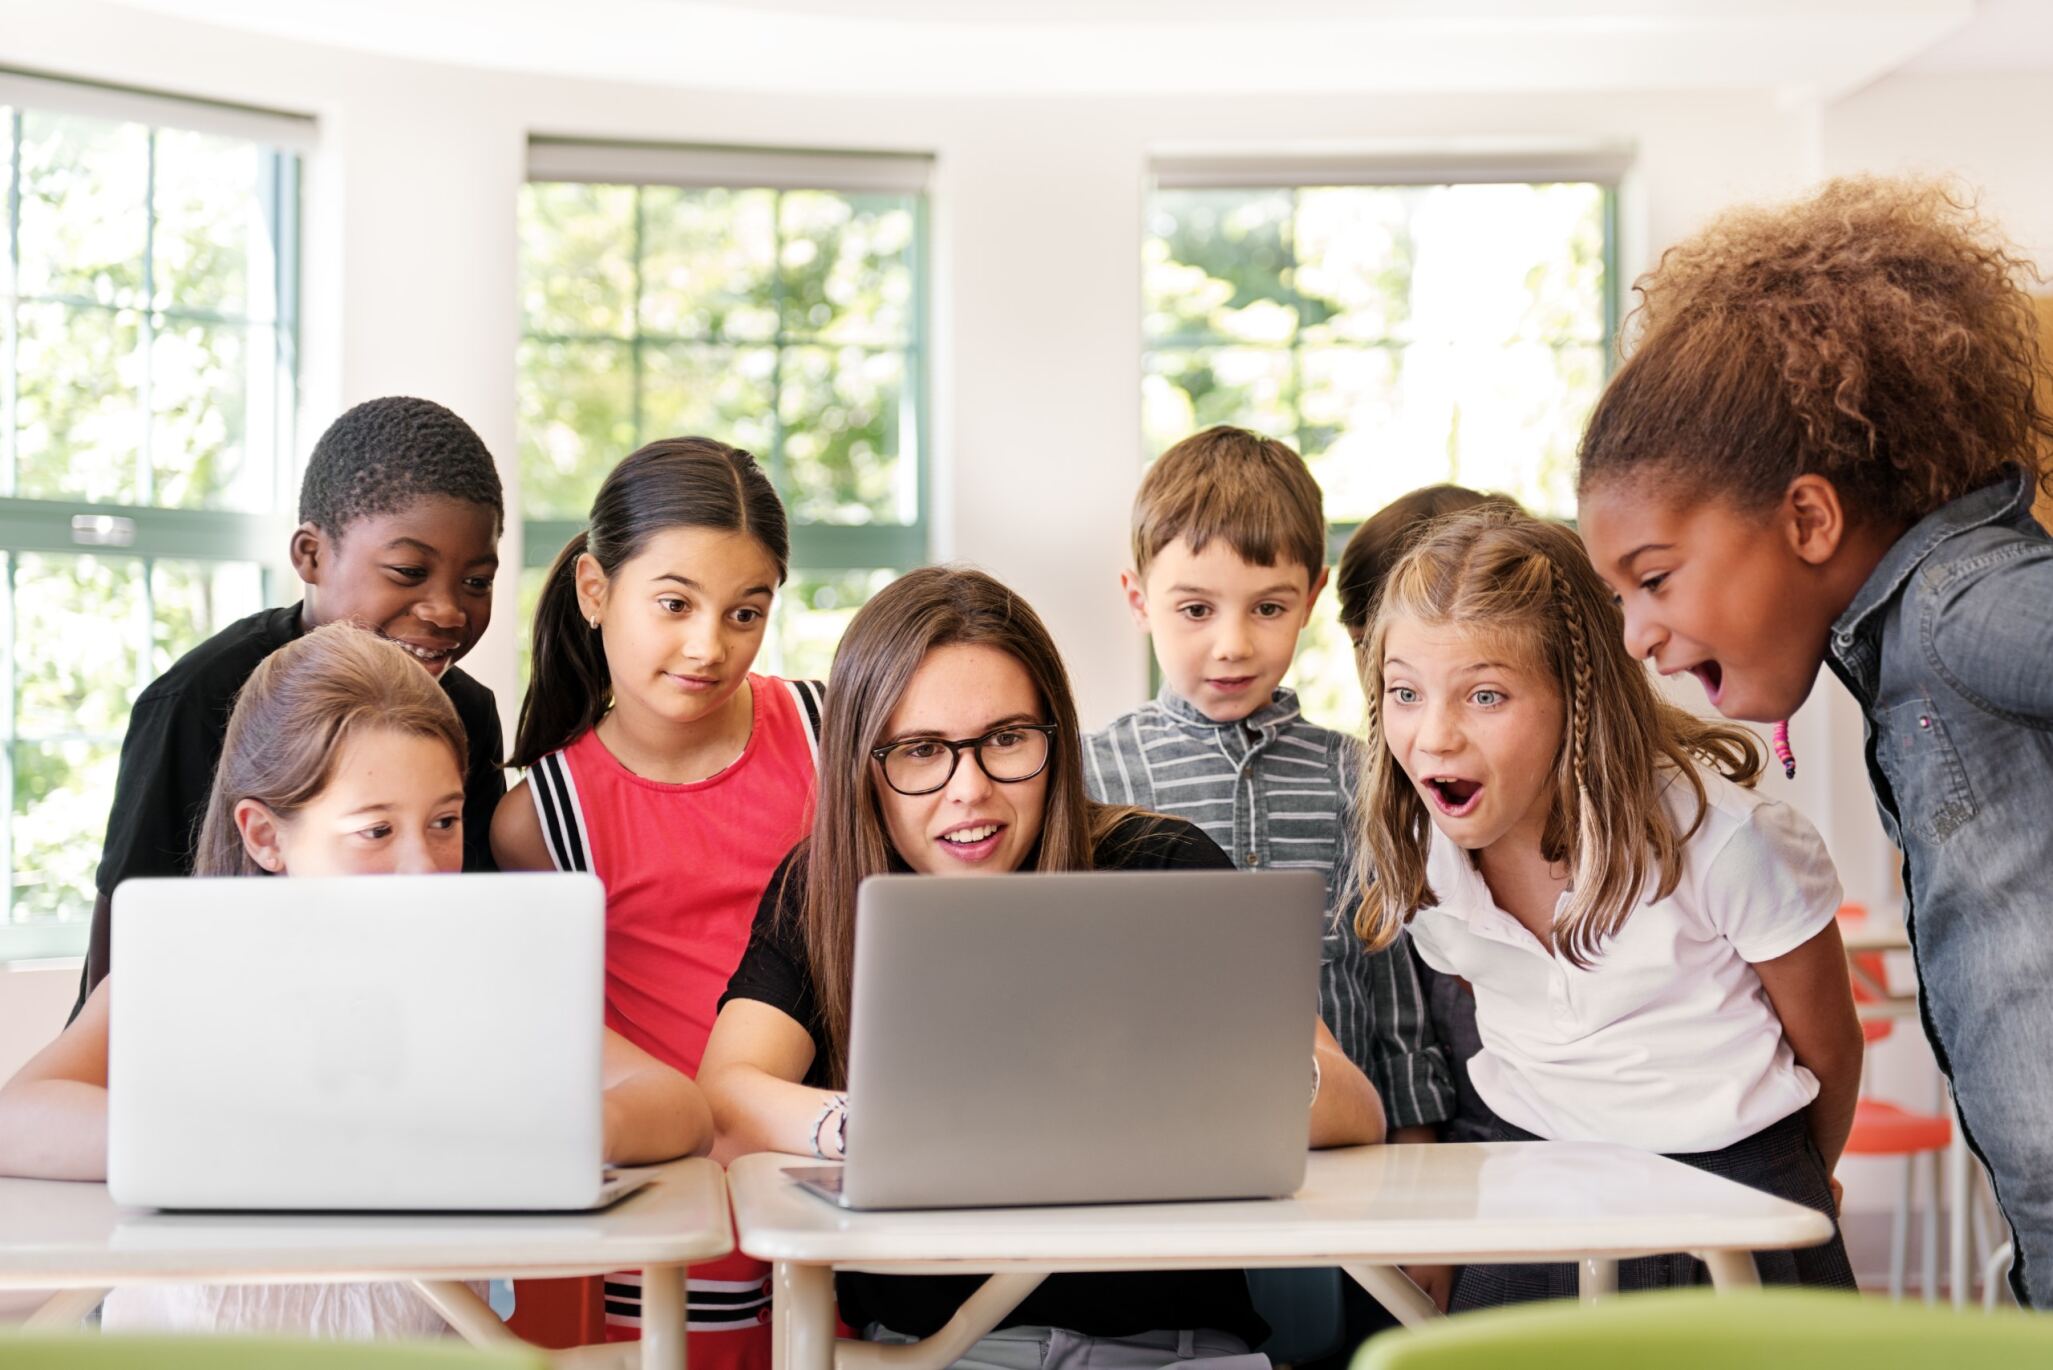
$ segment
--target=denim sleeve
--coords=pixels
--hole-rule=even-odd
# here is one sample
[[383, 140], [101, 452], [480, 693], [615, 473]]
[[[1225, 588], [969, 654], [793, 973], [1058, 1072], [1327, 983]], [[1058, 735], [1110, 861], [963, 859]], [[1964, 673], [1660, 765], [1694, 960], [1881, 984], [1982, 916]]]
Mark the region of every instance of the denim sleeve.
[[1946, 568], [1944, 578], [1931, 586], [1919, 617], [1926, 664], [1953, 688], [1982, 707], [2002, 716], [2053, 723], [2053, 541], [2033, 538], [2009, 541]]

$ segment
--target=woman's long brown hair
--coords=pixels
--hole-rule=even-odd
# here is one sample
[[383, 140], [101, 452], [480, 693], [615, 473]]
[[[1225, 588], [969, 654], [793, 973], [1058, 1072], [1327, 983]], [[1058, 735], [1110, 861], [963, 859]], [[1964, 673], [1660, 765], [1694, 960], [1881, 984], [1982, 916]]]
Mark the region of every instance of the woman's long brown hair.
[[268, 874], [249, 854], [233, 816], [242, 799], [256, 799], [280, 817], [289, 817], [314, 800], [329, 785], [335, 760], [351, 737], [379, 729], [442, 740], [450, 747], [459, 776], [465, 772], [468, 742], [466, 732], [444, 688], [399, 646], [344, 622], [318, 628], [272, 653], [261, 662], [236, 697], [197, 839], [195, 874], [205, 876]]
[[[1426, 875], [1431, 820], [1417, 790], [1390, 750], [1383, 723], [1385, 639], [1398, 618], [1500, 637], [1554, 682], [1564, 705], [1564, 732], [1553, 768], [1552, 803], [1542, 840], [1543, 855], [1568, 867], [1571, 890], [1553, 928], [1557, 951], [1573, 964], [1586, 967], [1645, 897], [1666, 897], [1680, 880], [1682, 846], [1700, 825], [1707, 794], [1696, 767], [1706, 763], [1741, 785], [1752, 785], [1761, 771], [1762, 750], [1750, 731], [1690, 715], [1661, 696], [1644, 666], [1626, 651], [1616, 604], [1572, 531], [1501, 505], [1486, 505], [1440, 520], [1401, 560], [1387, 581], [1360, 661], [1370, 728], [1363, 770], [1359, 934], [1372, 948], [1388, 945], [1416, 910], [1438, 903]], [[1680, 831], [1661, 801], [1661, 790], [1677, 777], [1695, 793], [1696, 817]]]
[[917, 670], [933, 650], [950, 645], [983, 645], [1004, 651], [1025, 667], [1039, 698], [1043, 720], [1058, 727], [1051, 744], [1046, 807], [1033, 871], [1091, 870], [1094, 850], [1118, 822], [1136, 811], [1094, 803], [1084, 791], [1081, 736], [1068, 674], [1045, 624], [1024, 600], [988, 574], [963, 568], [931, 567], [912, 572], [883, 589], [859, 610], [842, 636], [832, 663], [820, 741], [817, 803], [811, 835], [786, 873], [802, 892], [797, 908], [829, 1049], [828, 1074], [835, 1085], [845, 1082], [857, 888], [864, 878], [890, 871], [893, 848], [882, 818], [877, 770], [869, 751], [884, 739], [889, 721]]

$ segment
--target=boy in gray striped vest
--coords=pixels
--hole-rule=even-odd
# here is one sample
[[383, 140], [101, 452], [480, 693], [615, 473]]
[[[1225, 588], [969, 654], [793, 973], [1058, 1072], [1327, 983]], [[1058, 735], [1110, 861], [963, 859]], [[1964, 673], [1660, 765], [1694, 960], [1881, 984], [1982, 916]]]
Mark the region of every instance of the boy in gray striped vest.
[[1327, 880], [1328, 924], [1321, 966], [1321, 1012], [1345, 1052], [1365, 1071], [1382, 1096], [1392, 1141], [1429, 1141], [1453, 1109], [1454, 1093], [1448, 1066], [1435, 1040], [1404, 939], [1371, 955], [1354, 934], [1352, 806], [1360, 757], [1359, 741], [1303, 720], [1293, 691], [1280, 686], [1327, 576], [1322, 494], [1300, 455], [1282, 442], [1223, 425], [1189, 437], [1165, 452], [1147, 473], [1133, 505], [1133, 566], [1120, 577], [1135, 622], [1150, 634], [1164, 682], [1157, 696], [1086, 741], [1086, 782], [1095, 800], [1140, 806], [1197, 823], [1244, 869], [1311, 869]]

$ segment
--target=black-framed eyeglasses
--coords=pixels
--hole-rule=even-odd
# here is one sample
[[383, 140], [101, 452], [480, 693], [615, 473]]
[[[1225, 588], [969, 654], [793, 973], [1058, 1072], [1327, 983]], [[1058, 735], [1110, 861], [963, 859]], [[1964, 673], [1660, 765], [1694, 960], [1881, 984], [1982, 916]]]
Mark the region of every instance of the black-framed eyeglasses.
[[880, 764], [887, 784], [896, 792], [911, 797], [934, 793], [949, 785], [964, 751], [972, 751], [985, 775], [997, 783], [1018, 783], [1032, 779], [1045, 769], [1052, 754], [1052, 740], [1060, 726], [1055, 724], [1013, 723], [996, 728], [976, 738], [955, 740], [926, 737], [908, 739], [871, 749], [870, 755]]

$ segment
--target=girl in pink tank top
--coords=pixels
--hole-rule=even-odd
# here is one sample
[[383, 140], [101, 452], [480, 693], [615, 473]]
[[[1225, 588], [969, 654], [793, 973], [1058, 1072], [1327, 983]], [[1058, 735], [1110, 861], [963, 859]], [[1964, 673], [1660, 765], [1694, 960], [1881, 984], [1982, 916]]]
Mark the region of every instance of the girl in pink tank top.
[[[552, 566], [534, 618], [532, 675], [511, 763], [529, 773], [503, 800], [493, 823], [493, 852], [505, 869], [575, 869], [596, 873], [607, 890], [606, 1021], [623, 1036], [679, 1070], [695, 1075], [722, 991], [741, 957], [760, 898], [780, 859], [810, 827], [820, 686], [751, 673], [789, 557], [785, 510], [751, 455], [702, 437], [653, 442], [623, 460], [600, 486], [587, 532], [571, 540]], [[768, 1267], [739, 1254], [689, 1271], [690, 1357], [694, 1366], [767, 1370], [770, 1355]], [[630, 1273], [606, 1277], [604, 1295], [608, 1340], [632, 1339], [640, 1330], [640, 1280]]]

